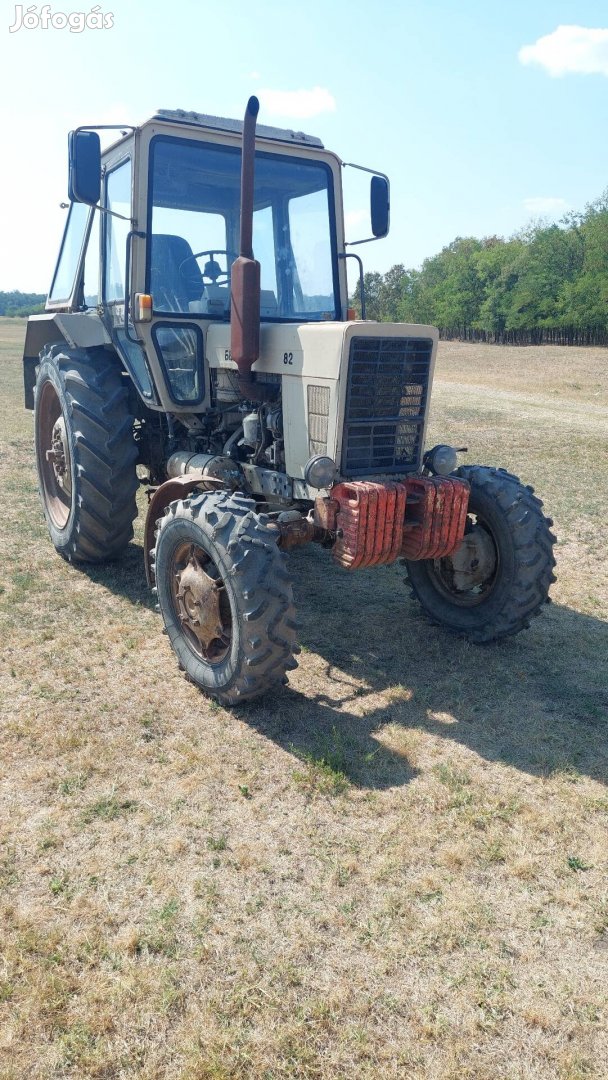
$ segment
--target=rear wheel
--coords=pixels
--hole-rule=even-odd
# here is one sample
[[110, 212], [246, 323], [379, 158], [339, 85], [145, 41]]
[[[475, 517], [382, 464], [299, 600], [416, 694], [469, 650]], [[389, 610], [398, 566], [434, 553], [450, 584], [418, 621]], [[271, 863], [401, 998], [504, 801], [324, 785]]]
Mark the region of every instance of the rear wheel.
[[515, 634], [529, 626], [531, 617], [539, 614], [543, 604], [548, 601], [549, 586], [555, 579], [553, 549], [555, 538], [550, 531], [551, 521], [542, 513], [542, 502], [516, 477], [504, 471], [482, 466], [462, 466], [454, 474], [470, 483], [468, 523], [463, 543], [451, 557], [434, 560], [406, 561], [407, 572], [414, 596], [432, 620], [480, 644]]
[[133, 419], [128, 410], [127, 393], [122, 383], [120, 364], [104, 349], [69, 349], [63, 345], [51, 345], [42, 352], [37, 374], [34, 417], [36, 456], [40, 495], [50, 535], [57, 550], [66, 560], [97, 562], [118, 556], [133, 536], [132, 522], [137, 513], [135, 496], [138, 486], [136, 471], [137, 451], [133, 435]]
[[291, 583], [274, 533], [255, 512], [255, 502], [242, 496], [224, 492], [205, 494], [170, 504], [158, 525], [152, 566], [159, 606], [172, 647], [182, 668], [193, 682], [226, 705], [258, 696], [285, 679], [285, 672], [295, 667], [295, 617]]

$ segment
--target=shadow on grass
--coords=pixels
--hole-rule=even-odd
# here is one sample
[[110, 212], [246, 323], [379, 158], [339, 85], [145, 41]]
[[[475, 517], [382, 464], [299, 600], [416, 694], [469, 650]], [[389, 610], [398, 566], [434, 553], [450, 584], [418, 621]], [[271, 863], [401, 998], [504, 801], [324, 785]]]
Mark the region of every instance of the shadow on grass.
[[[557, 605], [548, 606], [527, 632], [492, 646], [474, 646], [429, 623], [409, 596], [402, 567], [396, 566], [350, 574], [335, 567], [325, 552], [310, 547], [290, 556], [300, 625], [299, 641], [312, 657], [310, 681], [303, 693], [289, 687], [237, 709], [239, 717], [264, 735], [310, 764], [316, 762], [363, 788], [379, 789], [408, 783], [416, 774], [405, 753], [392, 752], [377, 737], [386, 724], [402, 730], [405, 746], [408, 731], [423, 731], [445, 740], [447, 758], [450, 743], [460, 743], [484, 758], [542, 777], [557, 773], [583, 774], [608, 783], [608, 623]], [[121, 561], [103, 566], [80, 567], [91, 579], [138, 605], [154, 609], [154, 598], [146, 587], [141, 544], [132, 543]]]
[[335, 707], [325, 695], [303, 694], [288, 687], [274, 695], [269, 692], [263, 698], [238, 708], [238, 717], [253, 727], [261, 734], [296, 756], [311, 770], [318, 766], [336, 778], [342, 776], [358, 787], [369, 789], [380, 789], [408, 784], [419, 771], [409, 763], [406, 755], [391, 751], [375, 737], [381, 727], [396, 720], [389, 710], [382, 709], [378, 713], [360, 714]]
[[84, 574], [92, 581], [103, 586], [115, 594], [129, 600], [134, 604], [154, 610], [156, 601], [147, 585], [144, 567], [143, 546], [139, 542], [132, 541], [118, 560], [99, 564], [73, 563], [74, 569]]
[[[383, 750], [365, 766], [378, 733], [387, 724], [424, 732], [466, 746], [482, 757], [542, 777], [558, 772], [586, 775], [608, 783], [608, 622], [554, 604], [547, 607], [529, 631], [495, 645], [474, 646], [429, 623], [409, 597], [402, 567], [396, 566], [348, 575], [330, 564], [322, 551], [314, 550], [298, 552], [292, 562], [301, 626], [300, 643], [324, 659], [323, 685], [317, 693], [313, 685], [305, 696], [289, 693], [283, 709], [284, 727], [251, 721], [283, 745], [309, 746], [314, 754], [319, 727], [327, 740], [329, 731], [348, 749], [355, 765], [347, 772], [354, 782], [377, 788], [407, 781], [413, 770], [402, 761], [400, 780], [398, 767]], [[377, 695], [388, 690], [391, 702], [377, 704]]]

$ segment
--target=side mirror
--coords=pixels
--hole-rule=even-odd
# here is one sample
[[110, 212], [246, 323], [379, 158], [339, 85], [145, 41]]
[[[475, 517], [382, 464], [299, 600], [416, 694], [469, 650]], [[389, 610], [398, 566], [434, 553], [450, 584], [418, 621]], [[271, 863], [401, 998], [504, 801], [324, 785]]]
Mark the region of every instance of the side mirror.
[[387, 236], [389, 229], [389, 220], [390, 208], [388, 180], [382, 176], [374, 175], [371, 180], [370, 191], [370, 207], [372, 232], [375, 238], [381, 238]]
[[69, 161], [68, 193], [70, 201], [93, 205], [99, 202], [101, 187], [101, 156], [100, 139], [98, 133], [93, 131], [78, 130], [70, 132], [68, 145]]

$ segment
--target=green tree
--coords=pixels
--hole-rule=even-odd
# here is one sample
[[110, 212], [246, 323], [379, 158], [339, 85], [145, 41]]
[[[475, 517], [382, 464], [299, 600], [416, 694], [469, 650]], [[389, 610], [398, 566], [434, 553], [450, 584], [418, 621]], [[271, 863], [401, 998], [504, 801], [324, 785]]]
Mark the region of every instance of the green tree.
[[22, 292], [18, 290], [4, 292], [0, 292], [0, 316], [10, 316], [34, 314], [44, 309], [44, 302], [46, 298], [44, 294]]
[[554, 327], [562, 325], [562, 308], [560, 293], [565, 283], [573, 281], [582, 268], [583, 258], [580, 240], [574, 230], [561, 228], [557, 224], [548, 227], [536, 226], [526, 237], [512, 265], [512, 272], [515, 279], [509, 291], [506, 309], [506, 329], [530, 329], [540, 327]]

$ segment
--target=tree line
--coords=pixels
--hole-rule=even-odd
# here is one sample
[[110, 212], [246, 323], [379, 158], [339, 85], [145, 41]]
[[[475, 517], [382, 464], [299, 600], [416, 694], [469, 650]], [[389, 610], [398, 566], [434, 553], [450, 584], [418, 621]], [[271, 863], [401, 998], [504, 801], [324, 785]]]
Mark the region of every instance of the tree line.
[[[366, 318], [438, 325], [444, 337], [514, 343], [608, 344], [608, 191], [583, 211], [566, 214], [557, 225], [535, 222], [508, 239], [496, 236], [483, 238], [459, 237], [434, 256], [426, 259], [419, 270], [395, 264], [387, 273], [365, 273]], [[355, 307], [360, 311], [360, 290], [358, 284], [353, 298]]]
[[43, 311], [46, 298], [45, 294], [32, 293], [22, 292], [18, 290], [4, 292], [0, 291], [0, 316], [16, 317], [39, 313]]

